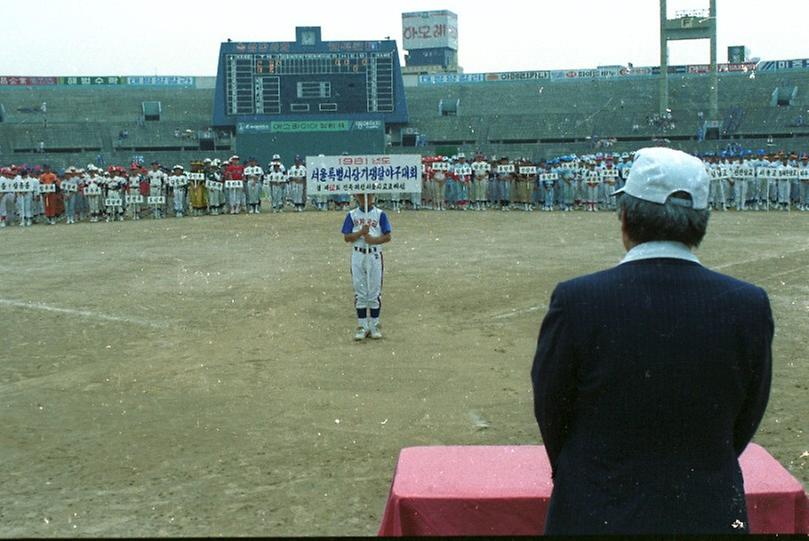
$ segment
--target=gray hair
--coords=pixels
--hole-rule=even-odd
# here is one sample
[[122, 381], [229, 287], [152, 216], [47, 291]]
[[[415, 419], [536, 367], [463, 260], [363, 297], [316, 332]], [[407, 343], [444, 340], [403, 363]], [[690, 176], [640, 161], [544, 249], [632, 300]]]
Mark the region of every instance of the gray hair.
[[642, 243], [652, 241], [677, 241], [692, 247], [698, 247], [706, 233], [710, 214], [709, 209], [697, 210], [690, 207], [689, 195], [682, 192], [678, 192], [669, 197], [665, 204], [660, 204], [647, 201], [625, 194], [620, 195], [617, 202], [619, 217], [623, 216], [627, 235], [634, 243]]

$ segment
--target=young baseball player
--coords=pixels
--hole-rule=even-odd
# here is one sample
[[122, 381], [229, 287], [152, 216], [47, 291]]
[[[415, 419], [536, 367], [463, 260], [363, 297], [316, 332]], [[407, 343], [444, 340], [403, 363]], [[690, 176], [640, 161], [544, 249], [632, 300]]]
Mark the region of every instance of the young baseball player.
[[247, 201], [247, 206], [248, 214], [260, 214], [260, 206], [262, 183], [264, 175], [263, 169], [257, 165], [257, 160], [252, 157], [248, 159], [248, 166], [244, 168], [244, 173], [247, 180], [246, 185]]
[[303, 164], [303, 159], [299, 156], [295, 156], [295, 165], [289, 169], [288, 178], [288, 187], [291, 191], [292, 198], [297, 212], [303, 212], [305, 204], [305, 186], [307, 174], [306, 168]]
[[269, 192], [272, 205], [272, 212], [282, 212], [284, 207], [287, 176], [285, 169], [280, 160], [280, 155], [274, 155], [273, 160], [270, 164], [269, 172], [266, 176], [266, 180], [269, 184]]
[[14, 189], [15, 172], [12, 168], [2, 169], [0, 181], [2, 181], [2, 190], [0, 190], [0, 228], [8, 226], [13, 219], [16, 204], [16, 195]]
[[384, 267], [382, 249], [382, 245], [391, 241], [391, 227], [385, 212], [375, 207], [373, 194], [357, 194], [358, 206], [346, 215], [342, 229], [345, 242], [352, 243], [351, 274], [355, 297], [355, 305], [358, 321], [358, 327], [354, 337], [355, 340], [363, 340], [370, 335], [373, 340], [382, 338], [379, 323], [381, 307], [381, 291]]

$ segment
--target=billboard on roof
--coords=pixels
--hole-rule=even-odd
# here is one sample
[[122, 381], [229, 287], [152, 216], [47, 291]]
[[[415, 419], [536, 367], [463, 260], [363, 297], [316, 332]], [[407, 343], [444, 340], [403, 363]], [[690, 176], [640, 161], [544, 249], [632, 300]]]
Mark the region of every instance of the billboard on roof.
[[406, 50], [428, 49], [435, 48], [448, 48], [458, 51], [458, 33], [457, 14], [447, 10], [427, 11], [402, 13], [402, 25], [403, 47]]

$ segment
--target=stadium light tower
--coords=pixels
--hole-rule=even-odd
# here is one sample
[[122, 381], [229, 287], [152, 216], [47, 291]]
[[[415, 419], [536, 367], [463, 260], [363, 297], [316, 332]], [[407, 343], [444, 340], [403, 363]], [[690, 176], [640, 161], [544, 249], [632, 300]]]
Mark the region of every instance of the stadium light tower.
[[715, 123], [719, 122], [718, 105], [717, 37], [717, 15], [716, 0], [710, 0], [709, 10], [694, 10], [676, 13], [674, 19], [669, 19], [667, 13], [667, 0], [660, 0], [660, 52], [661, 56], [660, 65], [660, 90], [659, 111], [661, 115], [665, 114], [669, 108], [668, 61], [668, 42], [679, 40], [710, 39], [710, 61], [711, 81], [710, 102], [708, 122]]

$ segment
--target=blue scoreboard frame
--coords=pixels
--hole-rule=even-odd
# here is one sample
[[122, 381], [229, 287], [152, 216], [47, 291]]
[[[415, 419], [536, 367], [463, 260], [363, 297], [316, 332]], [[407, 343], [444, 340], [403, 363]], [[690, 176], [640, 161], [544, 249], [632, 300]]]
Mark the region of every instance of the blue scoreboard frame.
[[227, 42], [220, 45], [212, 125], [219, 127], [236, 127], [239, 123], [299, 120], [380, 120], [386, 124], [405, 124], [409, 120], [397, 47], [395, 40], [322, 42], [319, 27], [296, 27], [296, 42]]

